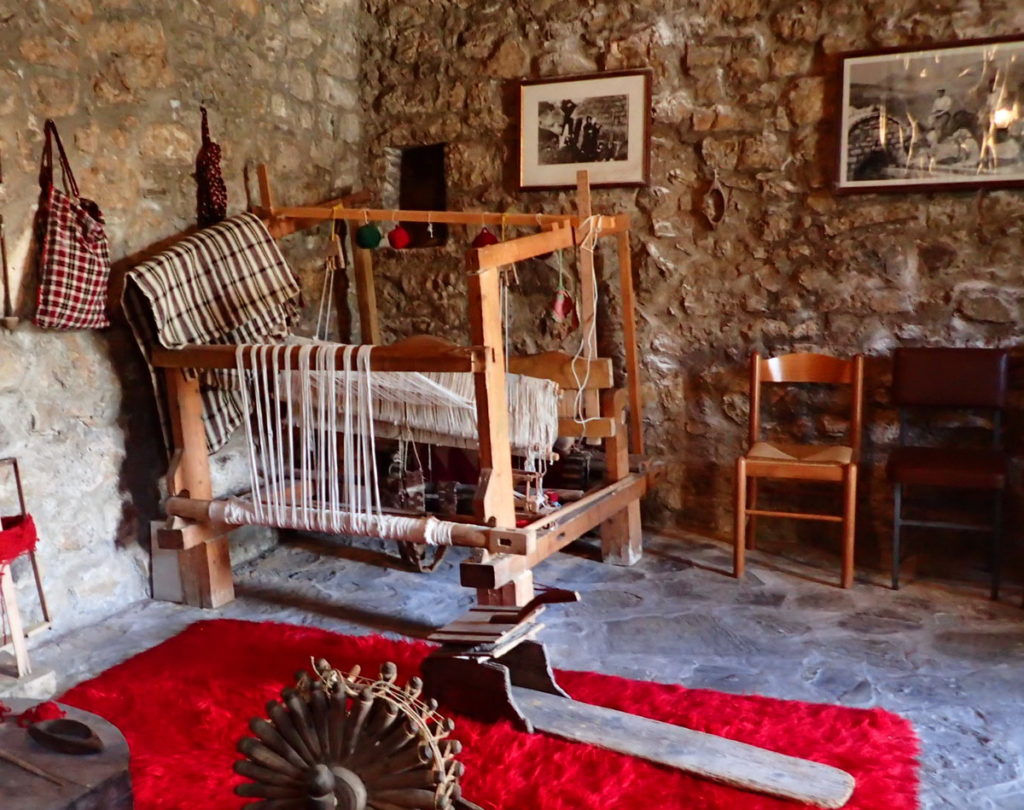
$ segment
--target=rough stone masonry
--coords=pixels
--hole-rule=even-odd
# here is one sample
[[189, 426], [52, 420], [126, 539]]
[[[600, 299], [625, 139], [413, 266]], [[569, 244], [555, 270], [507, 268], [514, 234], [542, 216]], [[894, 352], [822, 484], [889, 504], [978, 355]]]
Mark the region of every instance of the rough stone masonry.
[[[362, 103], [375, 114], [366, 117], [364, 180], [372, 189], [386, 175], [390, 149], [418, 143], [448, 143], [449, 205], [497, 210], [564, 210], [574, 205], [570, 194], [516, 192], [516, 79], [645, 66], [653, 70], [652, 184], [641, 190], [595, 190], [594, 209], [633, 212], [633, 263], [638, 291], [640, 350], [646, 378], [646, 436], [651, 455], [667, 463], [667, 476], [648, 502], [648, 525], [683, 525], [730, 537], [733, 464], [746, 434], [749, 353], [803, 350], [868, 354], [865, 454], [860, 503], [860, 564], [881, 564], [891, 506], [883, 471], [886, 449], [895, 438], [895, 416], [887, 397], [888, 356], [896, 345], [1012, 346], [1020, 341], [1023, 197], [1020, 191], [837, 196], [832, 190], [839, 52], [1003, 35], [1024, 30], [1024, 7], [1011, 0], [864, 0], [859, 2], [804, 0], [682, 0], [567, 3], [545, 0], [483, 2], [367, 0], [373, 29], [366, 40]], [[455, 233], [449, 247], [382, 263], [379, 294], [393, 335], [444, 322], [462, 338], [465, 308], [459, 258], [472, 233]], [[551, 263], [522, 265], [512, 335], [523, 351], [556, 345], [563, 337], [546, 317], [558, 274]], [[723, 222], [715, 229], [701, 212], [701, 201], [716, 173], [728, 199]], [[837, 549], [837, 534], [816, 524], [793, 527], [774, 520], [772, 530]], [[618, 305], [613, 263], [608, 265], [603, 305], [614, 315]], [[804, 503], [775, 503], [837, 509], [836, 496], [815, 489]], [[827, 420], [816, 427], [840, 435], [845, 425]], [[1009, 434], [1019, 434], [1020, 418], [1011, 414]]]
[[[245, 172], [267, 161], [280, 203], [297, 203], [331, 197], [355, 182], [361, 129], [357, 88], [359, 57], [353, 26], [358, 11], [350, 0], [286, 0], [268, 4], [249, 0], [184, 0], [170, 4], [152, 0], [0, 0], [0, 144], [6, 181], [0, 197], [22, 324], [12, 333], [0, 330], [0, 457], [17, 456], [21, 462], [28, 504], [39, 526], [45, 587], [60, 629], [82, 625], [148, 593], [149, 521], [159, 516], [158, 482], [166, 467], [147, 377], [123, 320], [103, 332], [43, 332], [29, 324], [35, 297], [32, 233], [43, 119], [56, 119], [83, 194], [97, 201], [105, 214], [113, 258], [120, 269], [132, 255], [195, 226], [194, 162], [199, 146], [199, 105], [209, 107], [214, 138], [222, 145], [230, 214], [248, 207]], [[316, 239], [292, 236], [283, 246], [294, 266], [305, 272], [319, 263]], [[214, 465], [222, 492], [237, 485], [238, 448], [221, 453]], [[28, 576], [20, 573], [24, 606], [35, 603]], [[315, 300], [318, 279], [304, 272], [308, 300]], [[249, 532], [249, 552], [266, 538]], [[1, 513], [13, 511], [12, 501], [4, 500]]]

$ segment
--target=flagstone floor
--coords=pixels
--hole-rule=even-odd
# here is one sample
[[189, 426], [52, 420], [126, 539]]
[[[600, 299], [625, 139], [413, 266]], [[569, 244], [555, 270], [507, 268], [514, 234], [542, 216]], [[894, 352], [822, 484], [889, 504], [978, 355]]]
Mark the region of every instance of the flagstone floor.
[[[894, 710], [912, 721], [923, 743], [922, 806], [926, 810], [1021, 810], [1024, 806], [1024, 617], [1018, 588], [1008, 589], [1001, 604], [989, 602], [981, 585], [916, 582], [895, 593], [884, 586], [882, 575], [862, 576], [849, 592], [835, 587], [835, 560], [812, 564], [753, 551], [744, 583], [725, 575], [730, 558], [727, 547], [692, 535], [683, 539], [649, 536], [643, 560], [631, 569], [601, 565], [588, 545], [551, 559], [536, 571], [538, 582], [581, 591], [581, 603], [548, 608], [542, 635], [556, 666], [735, 692]], [[374, 633], [421, 638], [468, 607], [473, 596], [457, 584], [459, 552], [455, 549], [437, 572], [428, 576], [405, 572], [376, 543], [302, 540], [286, 544], [236, 570], [237, 600], [214, 612], [155, 602], [138, 602], [97, 625], [35, 645], [33, 664], [57, 669], [62, 690], [156, 644], [199, 619], [225, 617], [309, 624], [344, 633]]]

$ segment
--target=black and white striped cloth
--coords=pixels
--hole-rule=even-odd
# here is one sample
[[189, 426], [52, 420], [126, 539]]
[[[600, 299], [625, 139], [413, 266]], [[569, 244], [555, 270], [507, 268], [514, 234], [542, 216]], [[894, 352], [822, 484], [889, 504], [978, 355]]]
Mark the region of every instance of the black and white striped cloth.
[[[177, 350], [189, 344], [275, 343], [287, 336], [300, 308], [300, 284], [264, 225], [256, 215], [243, 213], [196, 233], [128, 272], [121, 304], [148, 366], [151, 349], [157, 346]], [[211, 453], [222, 447], [242, 421], [243, 413], [235, 392], [234, 371], [202, 372], [201, 383], [207, 444]], [[149, 366], [167, 450], [173, 449], [163, 376]]]

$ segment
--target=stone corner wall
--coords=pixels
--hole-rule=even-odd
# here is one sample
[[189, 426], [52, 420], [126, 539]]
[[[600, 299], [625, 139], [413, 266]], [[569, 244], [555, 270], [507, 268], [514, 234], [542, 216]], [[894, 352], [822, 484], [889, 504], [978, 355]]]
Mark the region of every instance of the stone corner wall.
[[[647, 503], [650, 525], [682, 525], [730, 537], [734, 461], [744, 440], [747, 416], [747, 359], [753, 350], [770, 353], [800, 350], [869, 354], [860, 530], [864, 562], [881, 563], [890, 508], [882, 463], [896, 432], [887, 393], [889, 354], [896, 345], [1014, 345], [1019, 342], [1024, 286], [1020, 282], [1024, 197], [1020, 191], [836, 196], [831, 189], [836, 107], [838, 52], [993, 36], [1024, 29], [1024, 12], [1016, 2], [853, 2], [718, 0], [565, 3], [543, 0], [479, 3], [366, 0], [373, 25], [365, 39], [363, 106], [374, 113], [366, 122], [364, 181], [373, 190], [386, 171], [388, 147], [447, 142], [450, 207], [498, 210], [564, 210], [573, 204], [568, 194], [515, 192], [517, 78], [650, 66], [653, 72], [652, 178], [648, 188], [595, 190], [594, 209], [633, 213], [632, 243], [646, 406], [644, 416], [649, 454], [667, 463], [667, 474]], [[423, 330], [462, 337], [465, 307], [459, 260], [472, 231], [440, 250], [395, 258], [382, 251], [378, 263], [383, 318], [395, 335]], [[520, 348], [535, 348], [558, 341], [547, 314], [557, 272], [549, 265], [523, 263], [512, 324]], [[725, 218], [714, 228], [703, 211], [704, 197], [716, 175], [726, 195]], [[834, 548], [830, 532], [775, 523], [777, 532], [797, 531]], [[780, 506], [836, 505], [835, 499], [813, 493]], [[606, 267], [605, 307], [618, 309], [612, 267]], [[810, 426], [804, 409], [791, 402], [787, 411]], [[826, 433], [841, 433], [842, 423], [817, 423]]]
[[[160, 479], [166, 467], [147, 376], [131, 336], [121, 322], [102, 332], [45, 332], [30, 325], [36, 295], [32, 230], [44, 118], [56, 119], [83, 194], [96, 200], [104, 212], [115, 265], [156, 243], [172, 238], [195, 223], [194, 163], [199, 145], [199, 104], [208, 106], [213, 139], [222, 145], [230, 214], [248, 207], [246, 176], [258, 162], [268, 162], [278, 201], [287, 204], [327, 199], [352, 186], [357, 178], [361, 133], [356, 81], [360, 70], [356, 29], [362, 18], [355, 0], [209, 0], [185, 0], [171, 4], [150, 0], [44, 0], [34, 3], [0, 1], [0, 139], [5, 183], [0, 194], [20, 325], [14, 332], [0, 331], [0, 457], [17, 456], [21, 462], [28, 505], [40, 529], [44, 584], [59, 630], [83, 625], [148, 594], [149, 522], [160, 515]], [[283, 250], [302, 276], [308, 303], [315, 306], [323, 242], [310, 234], [286, 239]], [[213, 472], [222, 493], [240, 485], [238, 446], [213, 458]], [[263, 548], [268, 536], [246, 532], [235, 557]], [[17, 570], [24, 605], [35, 605], [29, 575]], [[0, 514], [13, 511], [10, 488], [0, 475]]]

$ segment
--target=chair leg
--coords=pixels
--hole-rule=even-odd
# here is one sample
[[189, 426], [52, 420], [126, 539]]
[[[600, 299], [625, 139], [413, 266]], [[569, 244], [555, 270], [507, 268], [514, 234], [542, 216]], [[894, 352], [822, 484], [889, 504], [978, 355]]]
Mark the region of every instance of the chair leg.
[[902, 485], [896, 482], [893, 486], [893, 516], [892, 539], [892, 560], [891, 564], [892, 578], [892, 588], [897, 591], [900, 587], [899, 581], [901, 560], [902, 498]]
[[[756, 540], [757, 516], [748, 514], [746, 518], [747, 526], [745, 534], [746, 548], [751, 550], [756, 549]], [[756, 477], [748, 479], [747, 484], [747, 495], [746, 506], [747, 510], [756, 509], [758, 492], [758, 480]]]
[[992, 531], [990, 551], [991, 577], [991, 591], [990, 596], [993, 601], [998, 601], [1001, 581], [1002, 549], [1002, 524], [1003, 490], [996, 491], [992, 520]]
[[846, 467], [844, 487], [843, 522], [843, 538], [841, 584], [843, 588], [849, 588], [853, 585], [854, 569], [856, 511], [857, 467], [854, 463]]
[[736, 472], [735, 526], [734, 531], [734, 577], [743, 578], [745, 567], [745, 539], [747, 518], [746, 513], [746, 473], [745, 458], [737, 459]]

